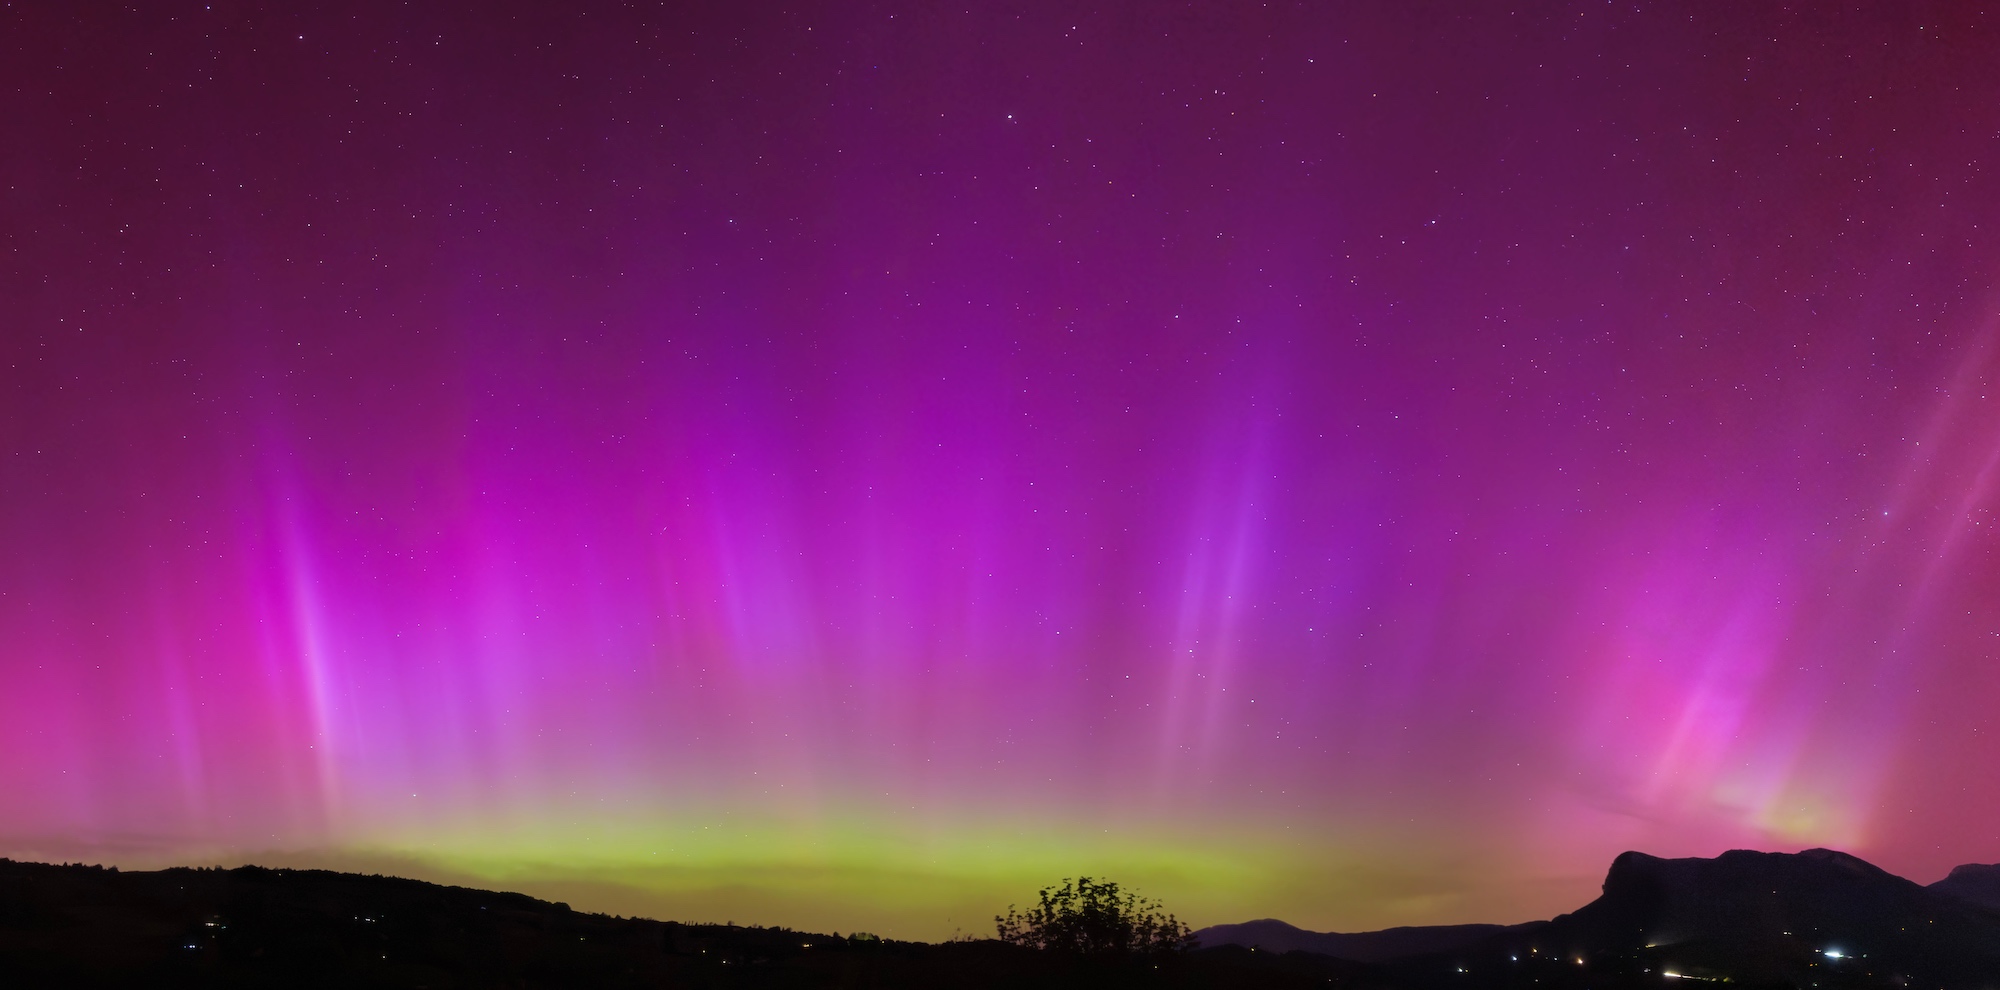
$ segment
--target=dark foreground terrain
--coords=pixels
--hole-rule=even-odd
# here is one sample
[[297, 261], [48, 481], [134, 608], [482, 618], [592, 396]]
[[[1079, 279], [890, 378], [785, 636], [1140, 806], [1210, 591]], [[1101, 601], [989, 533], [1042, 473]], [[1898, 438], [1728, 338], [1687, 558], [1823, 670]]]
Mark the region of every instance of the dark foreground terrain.
[[253, 867], [136, 872], [0, 861], [0, 987], [134, 987], [681, 988], [1222, 987], [1283, 988], [1385, 986], [1358, 964], [1300, 953], [1289, 957], [1230, 946], [1161, 962], [1063, 959], [993, 941], [928, 944], [841, 937], [771, 928], [681, 924], [583, 913], [533, 898], [387, 877]]
[[1205, 949], [1159, 960], [1066, 958], [989, 940], [932, 945], [751, 927], [682, 924], [588, 914], [529, 897], [377, 876], [255, 868], [138, 872], [0, 861], [0, 987], [821, 988], [1348, 988], [1352, 990], [1615, 990], [1723, 983], [1742, 988], [1912, 988], [2000, 990], [2000, 868], [1969, 866], [1926, 888], [1842, 853], [1814, 849], [1797, 855], [1735, 851], [1713, 859], [1666, 860], [1630, 852], [1614, 861], [1600, 897], [1569, 915], [1521, 925], [1412, 928], [1349, 935], [1307, 932], [1274, 920], [1218, 927], [1200, 932]]

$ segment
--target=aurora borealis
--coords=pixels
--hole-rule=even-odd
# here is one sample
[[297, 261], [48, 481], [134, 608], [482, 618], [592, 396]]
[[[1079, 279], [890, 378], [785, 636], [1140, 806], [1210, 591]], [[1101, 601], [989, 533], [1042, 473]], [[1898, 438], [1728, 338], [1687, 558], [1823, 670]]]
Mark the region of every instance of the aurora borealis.
[[2000, 855], [1999, 363], [2000, 25], [1962, 4], [1885, 4], [1800, 12], [1706, 4], [1361, 4], [648, 6], [161, 3], [130, 10], [30, 3], [0, 13], [0, 855], [95, 862], [326, 865], [507, 886], [601, 910], [941, 939], [1076, 873], [1116, 877], [1199, 925], [1273, 916], [1316, 930], [1545, 917], [1588, 901], [1612, 856], [1837, 846], [1923, 883]]

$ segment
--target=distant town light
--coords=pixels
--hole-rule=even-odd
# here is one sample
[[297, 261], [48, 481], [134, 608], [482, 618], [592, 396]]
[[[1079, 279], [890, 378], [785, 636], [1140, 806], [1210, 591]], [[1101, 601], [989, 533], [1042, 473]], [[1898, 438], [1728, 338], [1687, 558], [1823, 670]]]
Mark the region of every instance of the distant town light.
[[1823, 953], [1827, 958], [1836, 960], [1845, 958], [1845, 954], [1840, 950], [1836, 948], [1827, 948]]

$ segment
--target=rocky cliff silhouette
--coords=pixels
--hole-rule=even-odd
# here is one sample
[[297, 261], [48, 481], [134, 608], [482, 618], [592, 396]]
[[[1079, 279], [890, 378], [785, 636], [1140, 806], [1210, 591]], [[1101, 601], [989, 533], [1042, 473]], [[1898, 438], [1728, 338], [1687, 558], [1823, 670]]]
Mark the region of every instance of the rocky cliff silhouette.
[[[1474, 925], [1343, 935], [1283, 931], [1267, 921], [1198, 931], [1203, 944], [1262, 944], [1353, 951], [1349, 958], [1380, 963], [1400, 981], [1419, 986], [1599, 987], [1684, 985], [1690, 979], [1775, 987], [1928, 987], [1948, 990], [2000, 988], [2000, 914], [1993, 907], [1998, 869], [1965, 866], [1929, 889], [1845, 853], [1816, 848], [1795, 855], [1736, 850], [1711, 859], [1664, 859], [1630, 851], [1613, 861], [1599, 898], [1569, 914], [1481, 935]], [[1400, 958], [1377, 953], [1389, 935], [1407, 945], [1432, 945]]]

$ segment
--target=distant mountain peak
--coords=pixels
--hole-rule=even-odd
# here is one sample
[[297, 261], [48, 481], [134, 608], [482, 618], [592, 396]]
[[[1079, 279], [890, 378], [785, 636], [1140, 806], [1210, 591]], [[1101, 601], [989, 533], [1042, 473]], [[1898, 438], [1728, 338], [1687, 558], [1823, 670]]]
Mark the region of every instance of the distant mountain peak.
[[1202, 947], [1234, 945], [1280, 953], [1303, 951], [1359, 962], [1375, 962], [1458, 949], [1519, 927], [1488, 924], [1433, 926], [1409, 926], [1357, 933], [1319, 932], [1306, 930], [1277, 919], [1264, 919], [1238, 924], [1211, 926], [1195, 933]]

